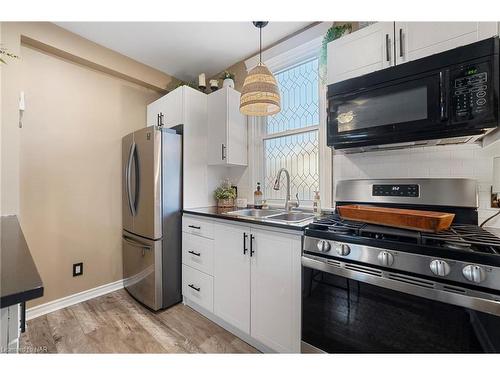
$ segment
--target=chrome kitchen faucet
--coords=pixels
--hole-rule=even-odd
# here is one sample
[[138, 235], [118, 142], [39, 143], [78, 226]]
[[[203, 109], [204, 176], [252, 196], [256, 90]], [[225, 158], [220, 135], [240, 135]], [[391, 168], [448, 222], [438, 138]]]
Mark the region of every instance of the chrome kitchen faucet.
[[286, 168], [282, 168], [278, 171], [273, 188], [275, 190], [280, 190], [280, 178], [282, 173], [284, 172], [286, 177], [286, 189], [285, 208], [287, 211], [291, 211], [293, 207], [294, 208], [298, 208], [300, 204], [300, 202], [298, 196], [298, 192], [296, 195], [297, 202], [290, 202], [290, 177], [289, 173]]

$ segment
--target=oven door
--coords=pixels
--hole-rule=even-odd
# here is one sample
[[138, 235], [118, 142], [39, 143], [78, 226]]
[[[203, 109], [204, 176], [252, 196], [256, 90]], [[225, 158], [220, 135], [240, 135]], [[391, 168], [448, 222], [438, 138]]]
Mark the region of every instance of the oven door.
[[422, 139], [431, 139], [431, 134], [445, 129], [448, 122], [448, 111], [449, 71], [445, 70], [441, 72], [437, 71], [426, 75], [414, 76], [411, 80], [405, 79], [335, 95], [329, 98], [328, 109], [327, 144], [337, 149], [406, 142]]
[[328, 353], [467, 353], [500, 352], [500, 317], [388, 288], [378, 285], [369, 274], [351, 277], [345, 276], [356, 272], [336, 272], [340, 268], [303, 257], [302, 335], [303, 347], [311, 351], [312, 347]]

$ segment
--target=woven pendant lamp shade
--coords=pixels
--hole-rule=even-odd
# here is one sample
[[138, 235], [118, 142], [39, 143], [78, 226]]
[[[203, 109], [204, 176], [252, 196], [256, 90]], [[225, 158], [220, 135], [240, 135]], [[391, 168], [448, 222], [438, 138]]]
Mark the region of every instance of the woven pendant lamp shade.
[[240, 104], [240, 112], [246, 115], [253, 116], [267, 116], [275, 114], [280, 111], [280, 95], [276, 80], [275, 78], [269, 70], [264, 64], [260, 63], [249, 72], [244, 82], [241, 95]]

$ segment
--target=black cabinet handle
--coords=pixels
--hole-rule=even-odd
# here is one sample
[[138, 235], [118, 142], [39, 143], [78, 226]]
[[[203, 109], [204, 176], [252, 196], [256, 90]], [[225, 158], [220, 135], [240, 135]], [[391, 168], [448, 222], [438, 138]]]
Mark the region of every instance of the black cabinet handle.
[[162, 112], [161, 111], [160, 114], [160, 124], [158, 125], [163, 126], [164, 124], [163, 118], [164, 116]]
[[248, 250], [246, 246], [246, 240], [248, 236], [246, 233], [243, 233], [243, 252], [244, 256], [246, 254]]
[[199, 226], [190, 225], [187, 227], [200, 230], [202, 228]]
[[255, 252], [253, 249], [253, 242], [254, 238], [255, 238], [253, 234], [251, 234], [250, 237], [250, 257], [252, 257]]
[[402, 57], [403, 57], [403, 30], [401, 27], [399, 30], [399, 38], [400, 48], [400, 52], [399, 56]]
[[389, 34], [386, 34], [386, 60], [389, 61], [390, 61], [390, 47]]
[[24, 333], [26, 329], [26, 302], [21, 302], [20, 305], [21, 309], [20, 324], [20, 329], [22, 333]]
[[188, 251], [188, 253], [192, 254], [199, 257], [200, 255], [201, 257], [201, 253], [199, 253], [192, 251]]
[[196, 287], [192, 284], [189, 284], [188, 286], [193, 289], [197, 291], [198, 292], [202, 289], [198, 287]]

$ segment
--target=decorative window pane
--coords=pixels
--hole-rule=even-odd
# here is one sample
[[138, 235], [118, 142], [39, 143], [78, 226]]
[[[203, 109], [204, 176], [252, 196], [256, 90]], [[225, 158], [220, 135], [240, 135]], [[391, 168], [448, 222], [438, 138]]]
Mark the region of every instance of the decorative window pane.
[[318, 59], [315, 59], [275, 74], [280, 91], [281, 99], [281, 110], [278, 114], [268, 117], [267, 128], [267, 133], [270, 134], [296, 129], [319, 124], [319, 101], [318, 78]]
[[314, 191], [319, 190], [319, 161], [318, 130], [310, 127], [319, 125], [319, 97], [318, 60], [314, 59], [275, 74], [281, 94], [281, 112], [267, 118], [267, 134], [263, 139], [264, 163], [264, 198], [272, 200], [285, 200], [286, 194], [285, 174], [282, 175], [280, 191], [273, 190], [274, 181], [279, 170], [284, 167], [290, 172], [291, 197], [293, 200], [297, 192], [301, 201], [312, 201], [314, 197]]
[[279, 170], [284, 167], [289, 171], [290, 175], [291, 196], [294, 198], [297, 192], [300, 200], [314, 200], [314, 191], [319, 190], [318, 136], [318, 130], [312, 130], [307, 132], [286, 136], [264, 140], [265, 166], [265, 170], [264, 193], [265, 199], [285, 199], [286, 195], [286, 184], [285, 175], [282, 174], [281, 184], [279, 192], [273, 189], [275, 179]]

